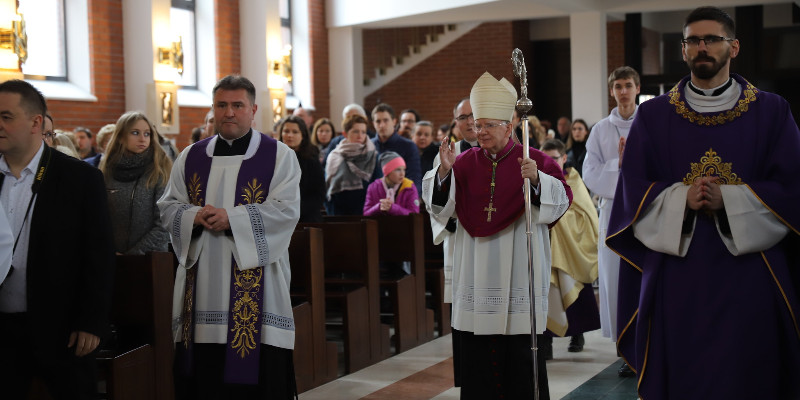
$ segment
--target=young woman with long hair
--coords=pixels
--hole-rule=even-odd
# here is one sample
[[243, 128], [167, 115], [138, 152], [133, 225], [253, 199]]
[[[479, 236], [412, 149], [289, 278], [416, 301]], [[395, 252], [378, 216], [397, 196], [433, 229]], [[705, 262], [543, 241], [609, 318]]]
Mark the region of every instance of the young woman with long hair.
[[162, 196], [170, 174], [172, 163], [160, 144], [158, 132], [143, 113], [136, 111], [129, 111], [122, 115], [118, 120], [106, 150], [106, 154], [99, 166], [105, 177], [114, 236], [115, 249], [118, 254], [142, 254], [152, 251], [167, 251], [168, 234], [159, 223], [159, 211], [155, 202]]

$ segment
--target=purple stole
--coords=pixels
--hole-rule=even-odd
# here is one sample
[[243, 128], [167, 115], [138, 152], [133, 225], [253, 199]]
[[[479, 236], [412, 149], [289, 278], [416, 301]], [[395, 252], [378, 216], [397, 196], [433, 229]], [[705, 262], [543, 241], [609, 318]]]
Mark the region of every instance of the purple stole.
[[[258, 378], [261, 337], [263, 294], [263, 266], [241, 271], [232, 256], [231, 269], [230, 303], [228, 317], [228, 337], [226, 343], [225, 382], [239, 384], [258, 384]], [[266, 199], [274, 172], [277, 148], [277, 141], [261, 133], [261, 142], [254, 156], [242, 161], [237, 180], [235, 197], [237, 206], [260, 203]], [[187, 155], [184, 178], [190, 201], [194, 206], [205, 206], [205, 192], [208, 183], [213, 157], [207, 156], [207, 147], [211, 140], [217, 140], [215, 136], [199, 142], [193, 146]], [[194, 304], [197, 267], [187, 270], [183, 312], [182, 341], [177, 347], [177, 357], [180, 363], [180, 369], [187, 375], [191, 375], [192, 355], [192, 347], [194, 336]]]

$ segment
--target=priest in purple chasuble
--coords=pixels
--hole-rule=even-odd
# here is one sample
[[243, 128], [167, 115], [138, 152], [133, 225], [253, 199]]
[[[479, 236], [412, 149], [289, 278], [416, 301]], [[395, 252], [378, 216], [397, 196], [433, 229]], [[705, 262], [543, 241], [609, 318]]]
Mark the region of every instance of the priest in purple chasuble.
[[[535, 282], [535, 311], [539, 333], [545, 328], [550, 269], [550, 249], [548, 226], [554, 224], [569, 207], [572, 195], [559, 166], [549, 157], [532, 148], [530, 159], [524, 161], [522, 147], [510, 140], [512, 129], [510, 123], [517, 97], [515, 88], [504, 78], [499, 81], [486, 72], [476, 82], [470, 94], [479, 147], [469, 149], [456, 157], [454, 145], [446, 142], [440, 147], [440, 165], [436, 174], [427, 175], [423, 183], [423, 194], [429, 213], [444, 225], [451, 216], [458, 220], [454, 241], [452, 293], [453, 297], [452, 327], [462, 332], [461, 354], [461, 399], [482, 399], [502, 395], [506, 398], [530, 398], [533, 394], [531, 342], [531, 303], [529, 296], [527, 241], [523, 192], [524, 178], [529, 178], [532, 186], [532, 248]], [[540, 362], [540, 393], [543, 399], [549, 398], [544, 362]]]
[[240, 395], [251, 398], [290, 399], [295, 391], [291, 356], [294, 343], [294, 321], [289, 293], [290, 271], [288, 248], [292, 233], [299, 218], [300, 196], [299, 192], [300, 168], [293, 151], [284, 144], [250, 128], [256, 110], [254, 86], [245, 77], [227, 76], [214, 87], [215, 135], [187, 147], [175, 161], [168, 186], [159, 203], [162, 223], [170, 233], [172, 244], [180, 264], [176, 275], [173, 306], [173, 326], [176, 345], [176, 391], [179, 398], [232, 398]]
[[667, 93], [640, 105], [624, 150], [621, 172], [612, 211], [607, 245], [621, 256], [618, 314], [618, 349], [638, 375], [638, 393], [643, 400], [674, 399], [800, 399], [800, 304], [798, 300], [798, 232], [800, 216], [800, 132], [783, 97], [761, 91], [739, 75], [729, 73], [730, 59], [740, 53], [732, 18], [718, 8], [702, 7], [691, 12], [684, 27], [683, 55], [692, 73]]

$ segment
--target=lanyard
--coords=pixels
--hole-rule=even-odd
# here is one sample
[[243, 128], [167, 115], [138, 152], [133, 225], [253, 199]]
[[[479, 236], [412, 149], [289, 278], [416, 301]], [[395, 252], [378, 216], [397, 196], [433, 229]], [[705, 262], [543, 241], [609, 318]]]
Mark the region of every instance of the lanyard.
[[[31, 187], [32, 195], [27, 207], [24, 218], [15, 240], [14, 246], [12, 250], [12, 254], [15, 253], [22, 231], [26, 223], [33, 203], [37, 196], [39, 188], [47, 170], [53, 151], [49, 146], [43, 144], [44, 148], [43, 153], [40, 159], [39, 164], [36, 170], [37, 172]], [[5, 175], [0, 174], [0, 190], [5, 179]]]

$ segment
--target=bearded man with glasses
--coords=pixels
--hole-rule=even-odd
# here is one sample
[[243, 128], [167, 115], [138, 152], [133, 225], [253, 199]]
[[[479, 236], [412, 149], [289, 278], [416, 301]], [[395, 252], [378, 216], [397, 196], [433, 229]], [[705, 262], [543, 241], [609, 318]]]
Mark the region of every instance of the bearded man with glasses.
[[683, 30], [682, 53], [692, 73], [667, 93], [640, 105], [626, 142], [606, 242], [620, 257], [617, 348], [638, 375], [638, 395], [643, 399], [800, 399], [800, 386], [796, 381], [800, 365], [800, 316], [797, 232], [800, 227], [800, 133], [785, 99], [758, 89], [743, 78], [730, 72], [730, 60], [741, 53], [732, 17], [716, 7], [701, 7], [688, 14]]

